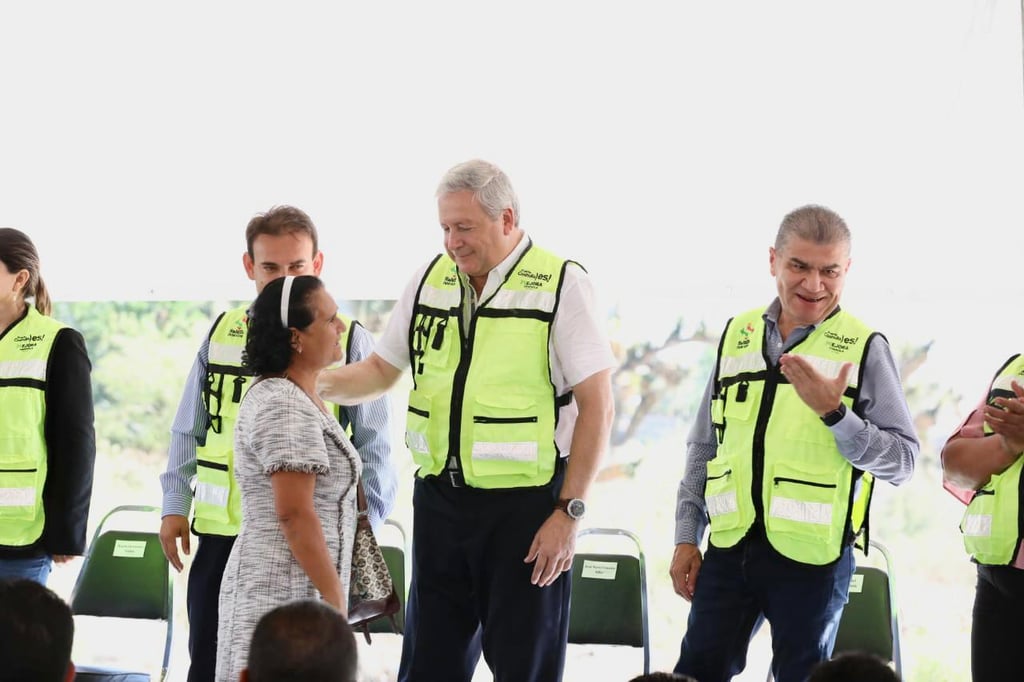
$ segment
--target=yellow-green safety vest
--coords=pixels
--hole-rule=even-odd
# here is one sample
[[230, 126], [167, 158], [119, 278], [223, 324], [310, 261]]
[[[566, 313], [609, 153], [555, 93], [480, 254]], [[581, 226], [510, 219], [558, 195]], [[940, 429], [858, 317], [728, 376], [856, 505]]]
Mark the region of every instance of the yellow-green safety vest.
[[39, 539], [44, 529], [45, 519], [42, 496], [47, 473], [47, 450], [44, 431], [46, 412], [45, 392], [49, 359], [57, 333], [67, 325], [39, 313], [30, 305], [27, 315], [0, 339], [0, 390], [2, 394], [0, 414], [0, 545], [19, 547], [30, 545]]
[[[992, 475], [987, 484], [975, 492], [965, 512], [960, 525], [966, 550], [977, 563], [987, 565], [1011, 565], [1016, 558], [1024, 532], [1024, 520], [1022, 516], [1021, 501], [1024, 497], [1024, 479], [1021, 474], [1024, 463], [1024, 458], [1018, 458], [1012, 465], [1001, 473]], [[996, 397], [1010, 398], [1016, 397], [1011, 385], [1013, 379], [1024, 384], [1024, 355], [1017, 354], [1010, 358], [996, 374], [990, 388], [987, 400], [991, 405]], [[993, 433], [987, 422], [983, 426], [987, 438]]]
[[[718, 441], [717, 454], [708, 464], [705, 498], [711, 529], [710, 544], [724, 548], [735, 546], [757, 522], [763, 525], [769, 543], [782, 555], [805, 564], [822, 565], [836, 561], [844, 547], [866, 525], [873, 477], [854, 468], [840, 453], [831, 432], [815, 412], [804, 403], [776, 366], [768, 366], [764, 349], [765, 324], [763, 308], [746, 312], [729, 321], [720, 343], [711, 409]], [[873, 331], [854, 317], [838, 309], [788, 352], [801, 355], [826, 377], [837, 377], [844, 363], [854, 363], [842, 401], [850, 409], [856, 408], [861, 365]]]
[[457, 468], [468, 486], [488, 489], [539, 486], [551, 481], [559, 453], [554, 436], [560, 408], [572, 403], [571, 391], [558, 397], [550, 372], [549, 339], [565, 268], [572, 263], [530, 244], [495, 293], [479, 303], [466, 329], [462, 314], [465, 293], [455, 263], [443, 253], [429, 266], [416, 295], [409, 335], [413, 387], [408, 400], [406, 443], [418, 468], [417, 475], [422, 477]]
[[[206, 441], [197, 447], [197, 470], [194, 497], [193, 531], [198, 534], [233, 536], [238, 534], [241, 522], [241, 494], [234, 477], [233, 464], [234, 429], [241, 400], [252, 383], [252, 374], [241, 362], [247, 334], [247, 305], [223, 313], [212, 329], [209, 338], [209, 358], [206, 378], [202, 394], [207, 417]], [[341, 342], [346, 351], [346, 360], [350, 349], [353, 320], [343, 315], [339, 314], [346, 327]], [[332, 405], [336, 416], [341, 420], [340, 406]]]

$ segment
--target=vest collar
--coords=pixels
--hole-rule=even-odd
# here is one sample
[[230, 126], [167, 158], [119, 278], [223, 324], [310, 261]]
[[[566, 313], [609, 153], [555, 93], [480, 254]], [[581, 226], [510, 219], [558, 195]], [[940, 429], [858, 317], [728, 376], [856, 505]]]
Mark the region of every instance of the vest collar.
[[[781, 340], [778, 323], [782, 308], [780, 300], [777, 296], [765, 310], [762, 315], [766, 325], [767, 338], [777, 338]], [[807, 337], [816, 330], [818, 326], [837, 314], [841, 311], [841, 306], [837, 305], [831, 313], [819, 323], [794, 328], [783, 344], [789, 348]]]

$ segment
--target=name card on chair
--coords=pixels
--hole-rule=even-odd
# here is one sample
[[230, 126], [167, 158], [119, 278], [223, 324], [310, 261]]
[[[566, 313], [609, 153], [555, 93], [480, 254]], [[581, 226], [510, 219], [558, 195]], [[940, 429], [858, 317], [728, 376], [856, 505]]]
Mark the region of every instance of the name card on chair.
[[143, 558], [146, 547], [146, 541], [126, 540], [117, 539], [112, 553], [114, 557], [132, 558]]
[[855, 593], [859, 593], [863, 591], [863, 586], [864, 578], [863, 574], [855, 573], [851, 578], [849, 593], [851, 594]]
[[607, 580], [615, 580], [618, 565], [617, 562], [598, 561], [587, 559], [583, 563], [581, 574], [581, 578], [587, 578]]

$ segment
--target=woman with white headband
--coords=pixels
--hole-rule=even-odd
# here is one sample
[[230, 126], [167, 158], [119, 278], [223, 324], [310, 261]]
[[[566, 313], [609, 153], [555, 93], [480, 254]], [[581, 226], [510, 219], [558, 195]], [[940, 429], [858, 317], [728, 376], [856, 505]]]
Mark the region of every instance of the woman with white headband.
[[217, 681], [234, 682], [246, 664], [250, 638], [258, 620], [268, 610], [291, 600], [319, 597], [345, 614], [356, 516], [356, 487], [362, 463], [338, 422], [316, 393], [316, 380], [321, 370], [343, 359], [339, 340], [346, 327], [337, 316], [337, 305], [316, 276], [289, 276], [268, 283], [250, 309], [243, 361], [258, 377], [240, 405], [235, 433], [234, 473], [242, 494], [242, 525], [223, 575], [219, 608]]

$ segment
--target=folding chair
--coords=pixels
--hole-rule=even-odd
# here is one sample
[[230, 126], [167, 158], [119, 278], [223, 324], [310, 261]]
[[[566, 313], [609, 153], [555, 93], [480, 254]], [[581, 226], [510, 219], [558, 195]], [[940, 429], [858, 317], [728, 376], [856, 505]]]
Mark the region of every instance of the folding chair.
[[[384, 532], [379, 534], [378, 541], [403, 608], [396, 614], [395, 620], [398, 630], [397, 634], [401, 634], [404, 629], [404, 613], [407, 596], [407, 575], [406, 558], [408, 554], [406, 535], [403, 527], [396, 520], [386, 519], [384, 525]], [[387, 619], [382, 618], [369, 624], [369, 632], [374, 633], [395, 633], [392, 623]], [[397, 544], [389, 543], [386, 537], [389, 528], [393, 535], [399, 536]]]
[[643, 648], [643, 674], [650, 673], [650, 650], [645, 559], [639, 538], [630, 531], [616, 528], [589, 528], [578, 531], [578, 539], [588, 535], [605, 536], [618, 536], [630, 539], [635, 546], [636, 554], [577, 552], [573, 561], [568, 641], [572, 644], [620, 645]]
[[891, 556], [886, 546], [872, 539], [868, 546], [882, 556], [884, 567], [869, 566], [860, 556], [851, 584], [849, 599], [841, 618], [834, 651], [834, 655], [844, 652], [860, 651], [872, 654], [893, 665], [896, 673], [902, 677], [900, 630]]
[[[125, 512], [135, 512], [159, 516], [159, 508], [151, 506], [122, 505], [114, 508], [102, 518], [93, 536], [71, 595], [70, 606], [76, 620], [76, 633], [81, 631], [81, 616], [121, 619], [141, 619], [166, 622], [163, 656], [159, 680], [166, 679], [170, 659], [173, 629], [173, 583], [168, 562], [163, 553], [157, 531], [143, 531], [111, 528], [110, 518]], [[151, 680], [150, 672], [81, 664], [76, 655], [77, 680], [131, 682]], [[123, 647], [133, 647], [137, 644], [133, 637], [125, 641], [111, 640]]]

